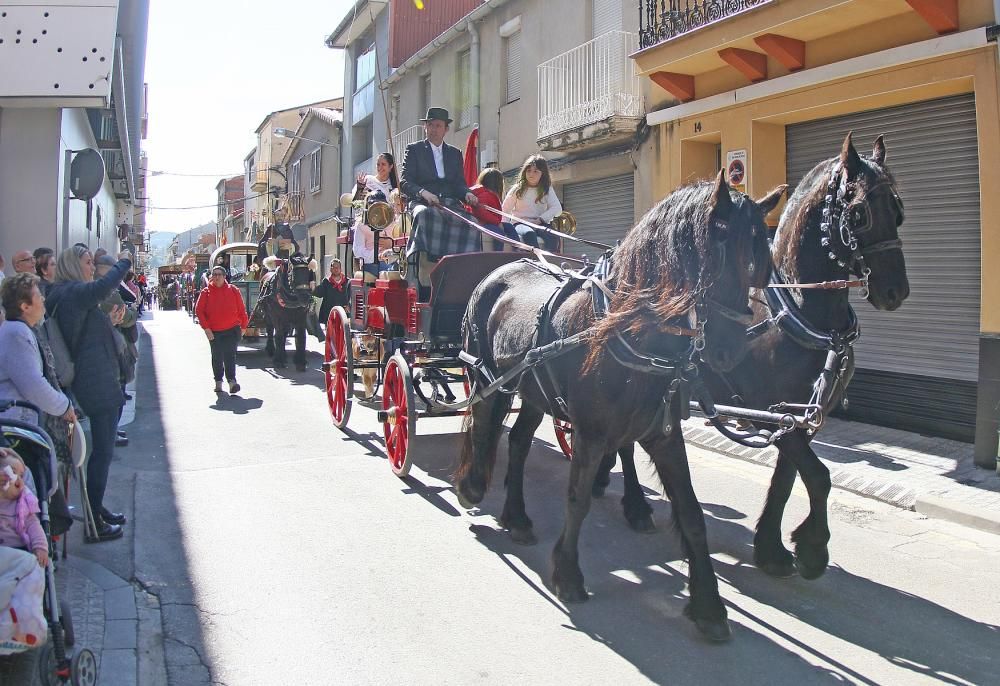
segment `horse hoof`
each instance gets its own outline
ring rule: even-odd
[[[775,562],[755,560],[755,566],[767,575],[777,578],[790,578],[796,576],[797,572],[794,562],[790,561],[775,561]]]
[[[532,546],[537,544],[537,538],[531,529],[511,528],[509,532],[511,539],[515,544],[527,546]]]
[[[468,485],[463,482],[455,486],[455,492],[458,499],[459,503],[463,509],[471,509],[477,506],[482,500],[485,494],[483,491],[478,489],[471,491]]]
[[[656,532],[656,528],[655,523],[651,514],[646,514],[648,515],[638,517],[630,518],[627,516],[628,523],[631,529],[637,533],[648,534]]]
[[[828,560],[816,561],[811,561],[803,560],[801,556],[796,556],[794,565],[796,570],[801,577],[807,580],[815,580],[822,576],[826,570]]]
[[[296,369],[298,372],[302,372],[306,371],[306,365],[296,365]]]
[[[688,619],[692,621],[703,638],[714,643],[721,643],[728,642],[732,636],[731,626],[728,620],[725,616],[718,618],[694,618],[690,602],[684,608],[683,614]]]
[[[565,587],[554,581],[553,584],[558,599],[565,603],[573,604],[586,602],[590,597],[584,586],[575,584],[571,584]]]

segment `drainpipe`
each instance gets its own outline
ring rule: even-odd
[[[480,122],[480,41],[477,29],[473,21],[469,21],[467,29],[470,36],[470,95],[474,105],[472,121],[478,126]]]

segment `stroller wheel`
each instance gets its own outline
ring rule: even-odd
[[[71,664],[71,682],[73,686],[96,686],[97,682],[98,671],[96,659],[93,653],[87,649],[81,649],[73,658]]]
[[[58,686],[64,683],[56,674],[58,666],[51,643],[46,643],[39,649],[38,660],[38,670],[41,686]]]
[[[75,642],[75,633],[69,603],[65,600],[60,600],[60,622],[62,626],[64,637],[63,635],[64,645],[68,648],[74,647]]]

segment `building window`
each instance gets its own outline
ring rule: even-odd
[[[326,275],[326,234],[320,234],[320,249],[319,260],[320,272],[319,277],[321,278]]]
[[[458,54],[457,87],[457,108],[459,113],[458,124],[459,129],[465,128],[473,124],[474,108],[476,104],[472,87],[474,76],[471,72],[471,50],[466,50]]]
[[[374,42],[373,41],[367,49],[357,56],[356,69],[355,92],[359,91],[361,88],[374,79],[376,70],[376,51]]]
[[[419,102],[419,117],[423,117],[425,114],[427,109],[432,106],[431,102],[431,75],[429,73],[420,77]]]
[[[309,254],[310,259],[314,258],[316,253],[315,252],[315,237],[310,237],[309,242],[310,240],[310,256]]]
[[[522,78],[521,73],[521,31],[518,30],[506,39],[506,93],[505,102],[510,103],[519,99],[521,91],[521,82]]]
[[[301,160],[296,160],[291,166],[288,177],[288,193],[291,195],[295,194],[301,191]]]
[[[319,148],[310,154],[310,190],[314,193],[318,192],[321,188],[321,174],[322,152],[322,148]]]

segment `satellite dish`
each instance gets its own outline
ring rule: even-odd
[[[103,156],[96,150],[88,148],[77,153],[72,160],[70,170],[70,190],[73,196],[78,199],[89,201],[96,197],[103,185],[105,174],[105,166]]]

